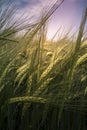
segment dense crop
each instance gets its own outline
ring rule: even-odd
[[[73,35],[72,37],[68,37],[68,33],[63,37],[55,41],[56,42],[50,41],[48,42],[46,38],[46,22],[53,13],[57,7],[54,5],[44,16],[40,21],[35,24],[31,25],[27,25],[28,32],[22,36],[16,35],[19,31],[25,29],[22,27],[16,21],[12,25],[9,23],[12,17],[11,12],[8,19],[8,13],[13,11],[10,8],[7,14],[5,9],[1,14],[0,17],[0,130],[86,130],[87,126],[87,66],[87,29],[84,33],[87,16],[87,9],[86,9],[80,25],[77,38],[73,39]]]

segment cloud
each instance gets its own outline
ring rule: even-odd
[[[24,17],[29,17],[33,16],[34,18],[38,18],[43,11],[43,14],[45,10],[46,10],[56,2],[56,0],[51,0],[53,1],[47,0],[17,0],[19,1],[15,1],[17,2],[15,3],[18,9],[17,14],[16,13],[17,18],[21,16],[22,15],[26,16]]]
[[[15,3],[17,7],[21,9],[31,6],[36,5],[36,7],[39,2],[39,0],[17,0],[19,1],[15,0],[17,1]]]

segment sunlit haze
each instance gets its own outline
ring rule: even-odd
[[[64,0],[64,1],[61,6],[57,9],[53,16],[50,18],[48,26],[48,38],[52,38],[56,31],[61,27],[61,32],[63,32],[63,33],[72,28],[72,31],[79,27],[80,22],[81,20],[82,14],[84,10],[87,5],[87,0]],[[54,0],[53,1],[47,0],[15,0],[16,7],[19,9],[16,15],[16,17],[21,17],[19,16],[24,15],[28,17],[34,16],[32,17],[35,18],[39,18],[40,15],[41,17],[41,13],[45,11],[42,10],[48,9],[47,8],[51,3],[51,6],[54,2]]]

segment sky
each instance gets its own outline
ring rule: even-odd
[[[79,27],[79,26],[83,12],[85,8],[86,6],[87,8],[87,0],[64,0],[64,1],[60,7],[55,11],[54,15],[50,18],[48,26],[48,38],[54,37],[53,36],[58,29],[59,28],[61,27],[62,30],[60,31],[65,32],[68,30],[72,28],[72,30],[73,30]],[[15,4],[18,9],[18,11],[16,15],[16,18],[20,17],[22,15],[29,17],[33,17],[32,16],[36,18],[40,18],[39,17],[43,11],[50,7],[48,6],[53,4],[55,0],[14,0]],[[8,0],[4,0],[5,2],[5,4]],[[60,1],[62,0],[58,0]],[[11,1],[13,0],[10,0]]]

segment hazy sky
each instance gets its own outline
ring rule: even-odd
[[[64,0],[63,4],[59,7],[51,18],[50,21],[48,28],[49,32],[48,30],[48,37],[51,37],[57,30],[60,26],[64,26],[63,27],[65,30],[71,27],[72,25],[73,29],[79,26],[81,20],[82,14],[84,10],[87,5],[87,0]],[[39,17],[40,14],[43,10],[44,9],[54,2],[56,0],[14,0],[16,5],[19,10],[17,14],[17,17],[21,15],[22,14],[26,14],[24,15],[30,16],[34,15],[35,17]]]

